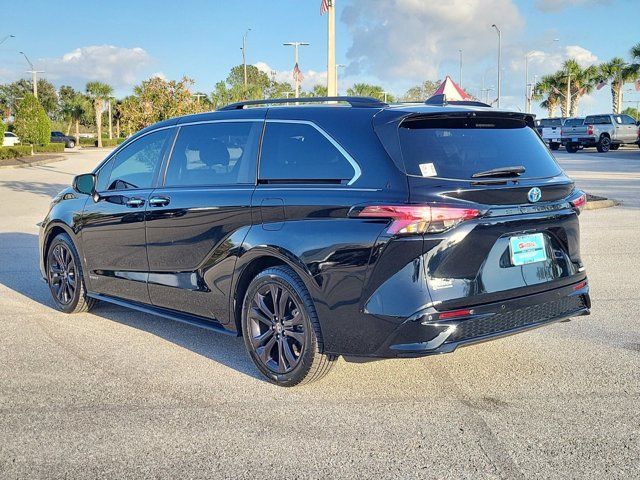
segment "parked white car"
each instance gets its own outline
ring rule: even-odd
[[[18,136],[11,132],[5,132],[4,135],[2,146],[13,146],[20,143],[20,140]]]

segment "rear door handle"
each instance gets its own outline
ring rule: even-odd
[[[167,205],[171,202],[169,197],[161,196],[154,196],[149,199],[149,202],[150,206],[155,207],[162,207]]]
[[[137,197],[134,197],[127,199],[125,203],[126,206],[132,208],[138,208],[144,205],[145,202],[144,199]]]

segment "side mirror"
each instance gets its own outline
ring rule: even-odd
[[[96,183],[96,176],[92,172],[87,174],[82,174],[75,177],[72,184],[73,188],[78,192],[82,194],[89,195],[93,197],[95,202],[99,198],[98,194],[95,189]]]

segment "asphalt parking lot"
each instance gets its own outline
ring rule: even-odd
[[[89,171],[105,153],[95,150],[70,154],[68,160],[30,168],[0,169],[0,478],[226,478],[285,477],[304,478],[640,478],[640,148],[602,154],[583,152],[557,155],[560,162],[588,192],[624,200],[620,207],[582,213],[582,250],[592,286],[593,315],[437,357],[358,364],[339,361],[335,369],[321,382],[294,389],[282,389],[261,381],[244,351],[243,341],[104,304],[91,313],[68,316],[53,310],[46,285],[40,281],[37,263],[37,223],[45,215],[50,197],[69,184],[74,174]]]

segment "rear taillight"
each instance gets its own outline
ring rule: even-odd
[[[473,314],[473,310],[469,309],[462,309],[460,310],[448,311],[440,313],[438,317],[439,320],[453,319],[454,318],[465,317]]]
[[[587,198],[585,193],[583,191],[579,196],[570,201],[571,206],[579,211],[583,209],[587,202]]]
[[[588,125],[587,128],[587,135],[593,135],[594,133],[593,125]]]
[[[464,221],[477,217],[481,214],[480,210],[454,207],[418,205],[389,205],[385,206],[368,206],[362,209],[356,216],[366,218],[387,218],[392,221],[387,230],[391,234],[409,234],[438,233],[449,229]]]

